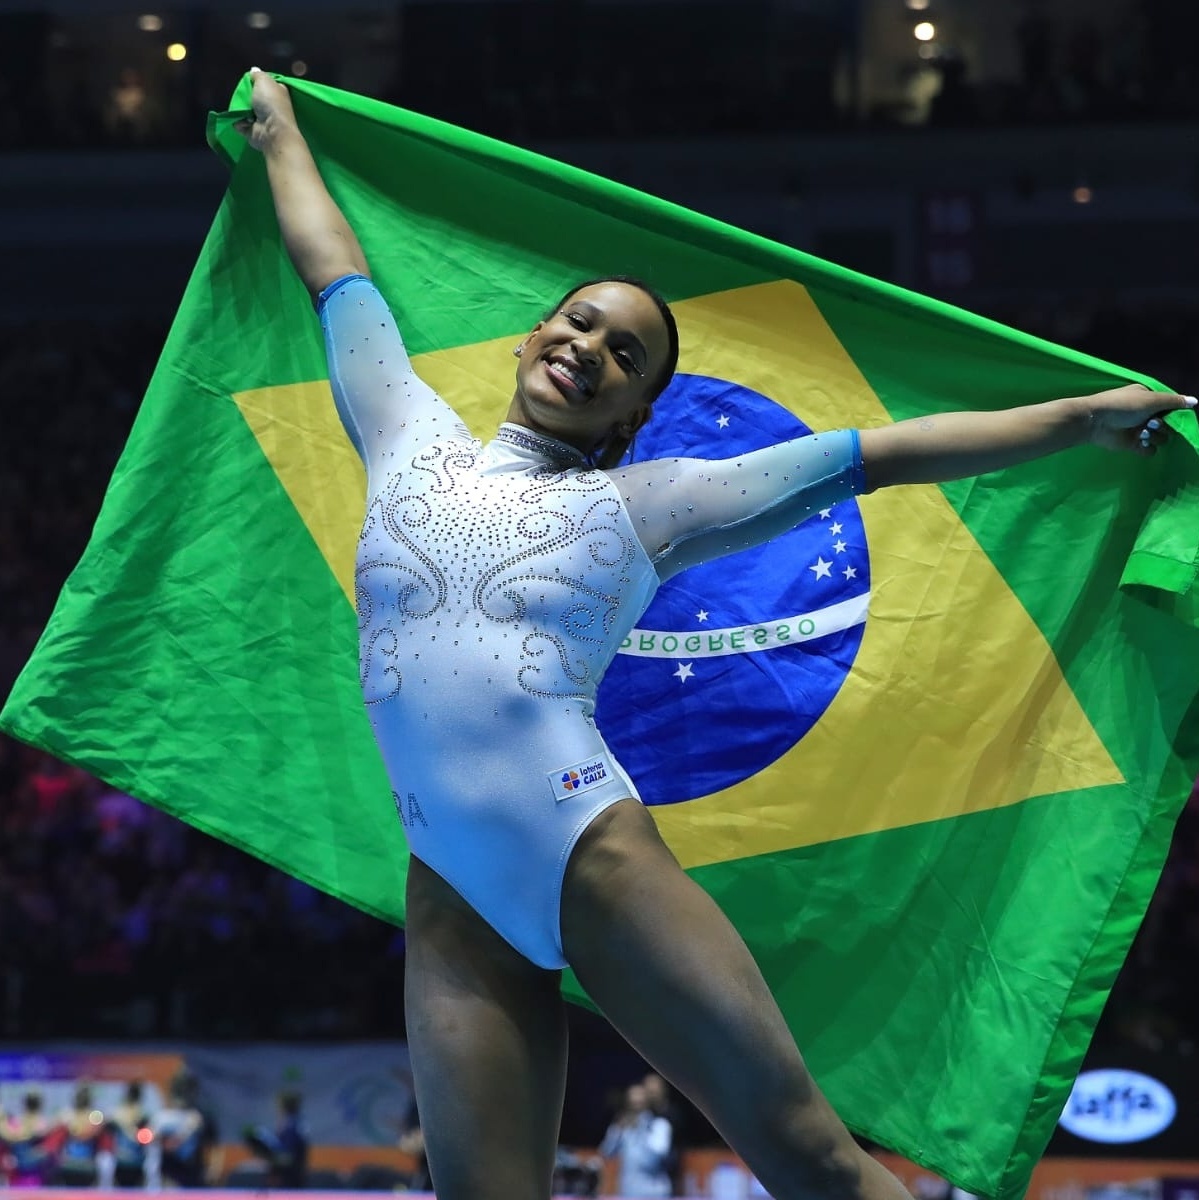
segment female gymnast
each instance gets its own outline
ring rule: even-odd
[[[362,689],[412,852],[407,888],[406,1024],[433,1186],[442,1200],[528,1200],[549,1195],[565,1080],[566,1026],[559,973],[568,963],[609,1020],[652,1065],[695,1102],[774,1196],[905,1200],[904,1187],[858,1146],[816,1086],[750,953],[715,903],[680,867],[592,721],[597,684],[661,581],[687,566],[761,542],[798,524],[808,513],[868,489],[973,476],[1088,442],[1150,455],[1165,436],[1160,414],[1196,402],[1134,386],[997,412],[962,412],[873,429],[812,435],[724,461],[675,459],[616,465],[676,368],[679,338],[668,306],[642,283],[615,277],[573,287],[518,344],[514,399],[494,441],[482,446],[416,374],[354,233],[323,185],[283,85],[255,69],[251,117],[238,128],[263,155],[284,244],[321,317],[337,411],[367,468],[368,496],[356,571]]]

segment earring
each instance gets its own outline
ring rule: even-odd
[[[522,355],[524,347],[524,343],[522,343],[513,348],[513,353],[516,357],[520,357]]]

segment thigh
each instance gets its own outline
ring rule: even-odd
[[[443,879],[414,857],[409,869],[405,991],[406,1021],[418,1106],[430,1170],[439,1200],[478,1200],[549,1197],[565,1086],[566,1030],[559,972],[538,968],[504,941]]]
[[[715,903],[681,868],[658,834],[651,815],[633,800],[606,810],[581,840],[566,874],[561,923],[566,956],[585,989],[617,1029],[652,1064],[694,1101],[776,1196],[801,1195],[818,1185],[824,1194],[862,1194],[863,1155],[810,1076],[786,1024],[743,940]]]

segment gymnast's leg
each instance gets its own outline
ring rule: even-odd
[[[812,1079],[779,1010],[745,944],[711,898],[685,874],[659,835],[650,813],[638,802],[626,799],[605,811],[583,835],[568,865],[562,904],[562,933],[566,956],[589,994],[612,1023],[647,1060],[699,1106],[777,1200],[805,1197],[829,1200],[911,1200],[901,1183],[857,1146]]]
[[[564,1005],[560,995],[560,972],[537,968],[502,939],[442,878],[414,857],[410,864],[407,893],[406,1020],[418,1106],[432,1180],[439,1200],[549,1200],[564,1095],[567,1041]]]

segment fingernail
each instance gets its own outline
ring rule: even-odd
[[[1189,408],[1196,408],[1199,404],[1199,400],[1195,396],[1186,395],[1183,398]]]
[[[1139,439],[1143,447],[1144,446],[1148,446],[1150,442],[1151,436],[1147,429],[1140,432]]]
[[[1148,430],[1156,430],[1161,428],[1161,421],[1157,418],[1153,418],[1148,421],[1147,426]]]
[[[260,72],[260,68],[256,66],[250,66],[250,73],[256,73]]]

